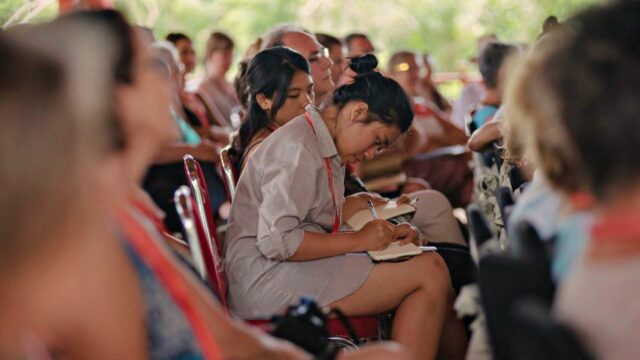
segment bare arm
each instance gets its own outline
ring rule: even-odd
[[[460,129],[447,120],[445,120],[438,116],[435,117],[444,130],[444,134],[434,139],[434,142],[437,141],[443,146],[450,146],[454,145],[465,144],[468,139],[464,131]]]
[[[492,121],[487,123],[475,131],[468,141],[467,145],[471,151],[481,151],[487,146],[494,141],[498,140],[501,136],[500,129],[500,121]]]
[[[306,261],[346,254],[346,253],[385,249],[393,239],[395,234],[395,230],[394,226],[385,220],[378,219],[370,222],[358,232],[333,234],[317,233],[305,231],[303,241],[293,255],[286,260],[291,261]]]

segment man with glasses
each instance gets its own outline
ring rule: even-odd
[[[332,76],[334,83],[337,87],[341,76],[345,68],[347,62],[345,58],[344,48],[341,40],[335,37],[328,34],[322,33],[317,33],[315,34],[317,41],[329,50],[329,56],[333,63],[331,70]]]
[[[332,79],[331,68],[333,63],[329,57],[329,50],[321,45],[316,39],[315,36],[302,28],[294,25],[281,25],[272,29],[263,36],[263,49],[279,46],[284,46],[289,47],[298,52],[308,60],[310,64],[311,74],[314,84],[315,100],[315,105],[319,104],[332,94],[335,85]]]

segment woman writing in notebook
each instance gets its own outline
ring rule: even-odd
[[[247,113],[233,142],[230,154],[239,174],[243,171],[248,160],[264,140],[278,128],[304,113],[307,105],[314,103],[314,91],[308,63],[300,54],[289,48],[277,47],[264,50],[254,56],[250,63],[243,69],[239,78],[241,83],[237,88],[238,98],[243,99],[243,105]],[[423,190],[396,199],[398,204],[407,203],[413,200],[421,200],[416,206],[416,213],[410,223],[421,231],[423,241],[435,244],[449,243],[466,244],[458,224],[452,214],[451,205],[442,193],[432,190]],[[350,219],[352,214],[359,210],[366,209],[366,204],[369,199],[377,206],[386,203],[388,199],[383,198],[374,193],[362,192],[346,196],[343,208],[343,220]],[[343,83],[353,81],[354,71],[349,67]],[[248,103],[249,98],[255,99],[251,107]],[[451,276],[456,280],[456,273]]]
[[[337,307],[349,315],[370,315],[396,309],[391,338],[404,344],[418,358],[434,358],[439,353],[448,358],[460,358],[464,353],[463,334],[461,325],[447,316],[453,293],[446,265],[437,254],[423,254],[401,263],[374,264],[367,256],[346,254],[386,248],[394,240],[417,241],[418,235],[409,224],[394,226],[383,220],[374,220],[358,232],[339,233],[341,222],[357,210],[368,207],[365,199],[357,206],[344,206],[343,188],[346,164],[371,157],[394,141],[410,127],[413,116],[408,99],[397,83],[372,70],[378,65],[375,57],[369,55],[355,60],[351,67],[358,73],[353,82],[336,89],[330,104],[321,109],[308,105],[305,112],[265,139],[247,161],[238,185],[230,216],[225,253],[225,265],[229,279],[229,300],[232,310],[241,317],[248,318],[280,311],[303,295],[312,296],[323,306]],[[257,106],[268,111],[274,98],[263,101],[253,95],[248,105],[250,113]]]

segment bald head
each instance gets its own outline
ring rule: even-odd
[[[316,103],[320,103],[329,95],[334,91],[334,84],[331,75],[331,71],[332,61],[326,55],[323,47],[312,34],[302,31],[290,31],[282,34],[281,41],[281,45],[289,47],[298,52],[309,61],[310,65],[312,78],[313,78]]]

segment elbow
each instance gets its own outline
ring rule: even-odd
[[[482,149],[482,145],[478,140],[477,138],[472,136],[467,142],[467,147],[472,151],[477,152],[481,150]]]
[[[258,241],[258,248],[262,255],[266,258],[273,261],[285,261],[289,259],[290,255],[286,251],[286,249],[279,249],[271,243],[267,241]]]
[[[284,234],[273,234],[270,236],[266,236],[261,239],[259,237],[257,245],[259,250],[267,259],[275,261],[284,261],[293,260],[296,253],[302,242],[303,234],[302,230],[298,231],[294,231]]]

